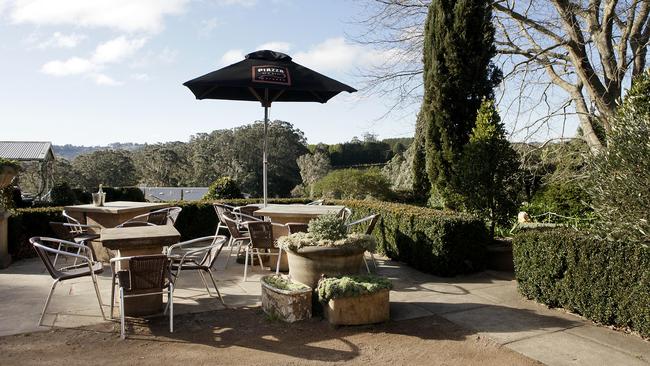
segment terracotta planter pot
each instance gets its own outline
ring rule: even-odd
[[[276,288],[266,283],[265,278],[272,276],[264,276],[261,281],[261,298],[263,311],[272,316],[277,317],[286,322],[293,322],[311,318],[312,314],[312,289],[307,287],[303,289],[291,291]]]
[[[389,296],[390,290],[385,289],[376,293],[354,297],[331,299],[324,307],[324,314],[330,324],[337,325],[358,325],[379,323],[388,321],[390,316]]]
[[[286,250],[289,267],[289,274],[293,280],[314,288],[316,287],[320,278],[323,274],[329,277],[344,275],[357,274],[361,267],[365,249],[359,249],[328,247],[315,247],[304,247],[296,251]]]

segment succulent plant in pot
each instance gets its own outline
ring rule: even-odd
[[[321,275],[334,276],[358,273],[361,267],[365,251],[376,247],[375,241],[372,236],[356,233],[348,233],[346,225],[341,218],[333,215],[325,215],[312,220],[309,224],[308,233],[296,233],[278,238],[278,243],[287,254],[289,266],[289,274],[295,280],[315,288]]]
[[[352,325],[369,324],[383,322],[389,320],[390,308],[389,292],[393,288],[390,280],[384,277],[365,275],[359,276],[341,276],[321,279],[317,287],[318,299],[323,305],[324,315],[332,325]]]

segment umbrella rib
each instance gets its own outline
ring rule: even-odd
[[[206,97],[207,96],[219,87],[219,85],[216,85],[210,88],[206,91],[200,95],[201,96],[197,98],[199,99],[205,99]]]
[[[250,87],[248,88],[251,93],[254,97],[258,99],[258,101],[262,102],[263,104],[263,99],[257,92],[254,88]]]

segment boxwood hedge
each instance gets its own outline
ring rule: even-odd
[[[527,297],[554,307],[561,307],[603,324],[627,327],[638,332],[646,337],[650,336],[650,249],[639,245],[601,240],[587,234],[568,229],[526,230],[516,236],[513,242],[513,251],[516,277],[520,292]]]
[[[403,204],[361,200],[333,200],[325,203],[344,205],[351,208],[354,212],[352,220],[379,212],[380,218],[374,232],[378,245],[378,251],[384,253],[390,258],[404,262],[419,270],[437,275],[448,276],[480,270],[484,268],[486,255],[485,246],[488,240],[488,233],[482,221],[474,216],[407,205]],[[32,236],[41,235],[52,235],[47,222],[60,220],[61,207],[37,209],[20,209],[9,219],[10,231],[10,252],[15,258],[34,256],[27,240]],[[176,225],[184,240],[213,234],[217,224],[217,218],[211,202],[201,201],[197,202],[179,202],[171,203],[183,208]],[[260,201],[256,199],[235,199],[222,202],[234,205],[242,205]],[[307,203],[309,199],[273,199],[269,203]]]

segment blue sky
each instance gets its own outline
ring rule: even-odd
[[[113,142],[142,142],[187,141],[191,134],[242,125],[262,118],[263,111],[258,103],[208,100],[198,101],[181,83],[236,61],[245,54],[260,48],[270,48],[288,53],[298,62],[358,88],[362,82],[356,75],[359,68],[381,59],[382,55],[346,40],[346,35],[357,31],[352,19],[363,10],[351,0],[0,0],[0,113],[2,140],[44,140],[57,144],[98,145]],[[305,132],[309,142],[342,142],[371,131],[382,138],[411,136],[414,130],[415,110],[379,120],[391,102],[357,93],[339,95],[326,104],[310,103],[276,103],[271,110],[271,118],[289,121]]]

